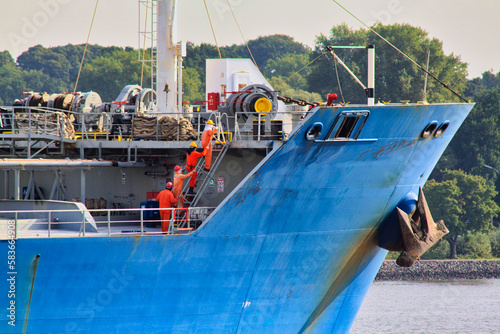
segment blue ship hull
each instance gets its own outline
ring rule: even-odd
[[[348,333],[367,291],[387,253],[378,246],[379,228],[405,196],[423,186],[444,150],[471,109],[472,104],[440,104],[432,105],[359,106],[318,108],[281,147],[270,153],[262,162],[227,198],[198,230],[189,235],[100,237],[45,239],[20,239],[16,241],[16,327],[8,325],[9,318],[3,317],[0,323],[1,332],[20,333],[25,329],[27,333]],[[368,110],[370,115],[357,140],[324,141],[339,112]],[[431,121],[450,122],[447,131],[440,137],[421,138],[422,131]],[[324,129],[316,140],[306,140],[306,131],[320,122]],[[2,240],[0,252],[7,254],[7,242]],[[2,294],[2,305],[8,305],[7,294]],[[3,279],[2,291],[8,291],[8,287]]]

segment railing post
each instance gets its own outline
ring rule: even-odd
[[[167,209],[171,211],[171,215],[168,229],[167,233],[170,234],[172,234],[173,230],[173,226],[175,218],[175,209],[171,208]]]
[[[106,135],[106,141],[109,141],[109,133],[112,129],[112,125],[108,129],[108,125],[111,124],[110,118],[107,113],[102,113],[105,114],[101,117],[103,117],[103,124],[105,124],[106,128],[105,127]]]
[[[80,174],[80,179],[81,177],[80,184],[80,199],[82,204],[86,207],[86,173],[84,169],[81,169]]]
[[[16,211],[15,214],[15,238],[17,241],[18,237],[18,230],[17,232],[18,228],[18,211]]]
[[[234,118],[235,116],[235,130],[234,128],[235,136],[235,140],[241,140],[241,135],[238,122],[238,112],[236,112]]]
[[[108,208],[107,215],[107,220],[108,232],[108,236],[110,236],[110,211]]]
[[[27,152],[27,158],[30,159],[31,159],[31,142],[32,144],[31,135],[32,135],[31,130],[31,109],[28,109],[28,135]]]
[[[180,137],[180,117],[182,117],[182,115],[177,115],[177,141],[179,141]]]
[[[86,212],[82,211],[82,219],[83,233],[83,237],[85,237],[85,213]]]
[[[43,128],[42,133],[43,135],[47,135],[47,111],[44,111],[43,114]]]
[[[51,211],[49,211],[48,214],[48,238],[52,237],[51,236]]]
[[[18,131],[16,128],[16,119],[14,109],[12,109],[12,117],[11,122],[12,130],[12,134],[16,134],[16,131]]]
[[[197,125],[198,123],[197,128],[198,126],[197,133],[198,140],[201,140],[200,135],[200,130],[201,114],[200,116],[201,112],[198,112],[198,120]]]
[[[59,128],[60,126],[60,132],[61,142],[60,146],[61,150],[61,154],[64,154],[64,146],[65,146],[63,142],[64,142],[65,134],[65,122],[64,115],[65,114],[61,113],[62,114],[56,113],[58,125]]]
[[[20,188],[20,169],[15,169],[14,172],[14,199],[16,200],[20,200],[21,193]]]
[[[141,208],[140,214],[141,230],[141,235],[145,234],[144,233],[144,229],[143,214],[143,210],[145,209]]]
[[[261,115],[259,112],[258,117],[258,141],[262,140],[261,139]]]
[[[160,117],[156,116],[155,118],[156,120],[155,125],[156,129],[155,134],[155,140],[158,141],[159,141],[161,128],[160,125]]]

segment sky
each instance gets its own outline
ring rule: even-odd
[[[336,0],[370,26],[378,20],[384,24],[405,23],[421,27],[434,37],[442,41],[445,53],[459,55],[462,61],[469,63],[469,78],[479,77],[484,71],[492,70],[497,74],[500,70],[500,29],[497,24],[500,17],[500,0]],[[321,34],[328,35],[331,27],[344,23],[355,29],[363,26],[331,0],[206,0],[217,39],[219,45],[243,44],[243,39],[228,6],[229,2],[246,40],[273,34],[287,34],[297,41],[313,47],[317,36]],[[15,58],[31,46],[41,43],[44,47],[85,43],[96,4],[96,0],[24,0],[20,1],[4,1],[0,19],[0,51],[8,50]],[[136,0],[99,0],[89,42],[92,44],[140,47],[138,28],[143,29],[144,20],[139,24],[139,7],[146,8]],[[178,0],[179,26],[179,40],[190,41],[196,44],[203,42],[215,44],[203,0]]]

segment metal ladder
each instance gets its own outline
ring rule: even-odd
[[[139,0],[139,30],[138,60],[142,62],[146,66],[150,68],[151,72],[151,88],[155,91],[157,91],[157,33],[158,7],[158,1],[143,0]],[[150,48],[150,60],[142,59],[142,51],[143,47]],[[146,16],[149,22],[147,27],[144,26]],[[140,43],[145,41],[149,43]],[[146,87],[145,83],[142,87]]]
[[[186,193],[186,191],[189,187],[189,181],[184,186],[183,193],[185,194],[186,200],[184,203],[188,203],[191,208],[196,206],[209,183],[210,178],[211,179],[227,151],[229,147],[229,143],[224,143],[217,141],[215,141],[220,143],[212,146],[212,163],[209,171],[208,172],[204,169],[205,157],[199,158],[196,166],[195,170],[198,174],[197,183],[201,182],[195,195]]]
[[[226,120],[226,124],[228,125],[227,114],[213,113],[210,118],[214,117],[214,122],[216,125],[218,130],[214,136],[215,142],[212,146],[212,162],[210,170],[208,172],[204,170],[205,156],[198,159],[197,164],[194,170],[198,173],[197,184],[200,184],[196,193],[197,194],[188,194],[187,191],[189,187],[189,181],[184,184],[182,192],[185,196],[185,203],[192,207],[196,206],[209,183],[209,181],[218,167],[229,147],[232,138],[230,135],[228,130],[224,131],[223,120],[225,116]]]

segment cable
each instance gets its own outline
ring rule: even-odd
[[[219,54],[219,58],[223,59],[222,58],[221,53],[218,45],[215,33],[211,19],[210,15],[206,2],[206,0],[203,0],[206,10],[208,18],[210,23],[211,29],[213,34],[217,49]]]
[[[236,24],[243,39],[246,46],[257,69],[259,69],[257,64],[252,53],[244,36],[243,35],[243,34],[237,20],[235,16],[232,8],[229,2],[229,0],[226,0]]]
[[[309,63],[303,67],[299,70],[294,73],[285,80],[284,81],[285,83],[294,76],[300,72],[304,69],[309,66],[318,59],[325,54],[329,50],[326,50],[317,57]]]
[[[431,73],[425,69],[415,61],[400,50],[386,39],[373,29],[367,25],[357,17],[339,3],[335,0],[331,0],[340,7],[350,15],[358,21],[372,32],[384,41],[409,60],[415,65],[434,79],[461,99],[466,102],[468,103],[471,102],[452,89],[445,83],[440,80],[435,76]]]
[[[149,5],[149,0],[147,0],[146,3],[146,11],[144,29],[144,36],[143,49],[142,56],[141,79],[141,83],[140,85],[142,90],[143,84],[144,73],[145,63],[145,48],[146,40],[148,15]]]
[[[336,75],[339,88],[343,103],[345,104],[345,100],[343,94],[340,82],[340,80],[337,67],[337,60],[335,56],[334,58],[334,62]],[[332,52],[334,52],[333,49]]]
[[[75,92],[77,91],[77,87],[82,69],[86,52],[87,50],[89,40],[92,28],[96,13],[99,0],[96,0],[96,3],[92,19],[88,34],[86,43],[79,70],[75,85],[73,92]]]

